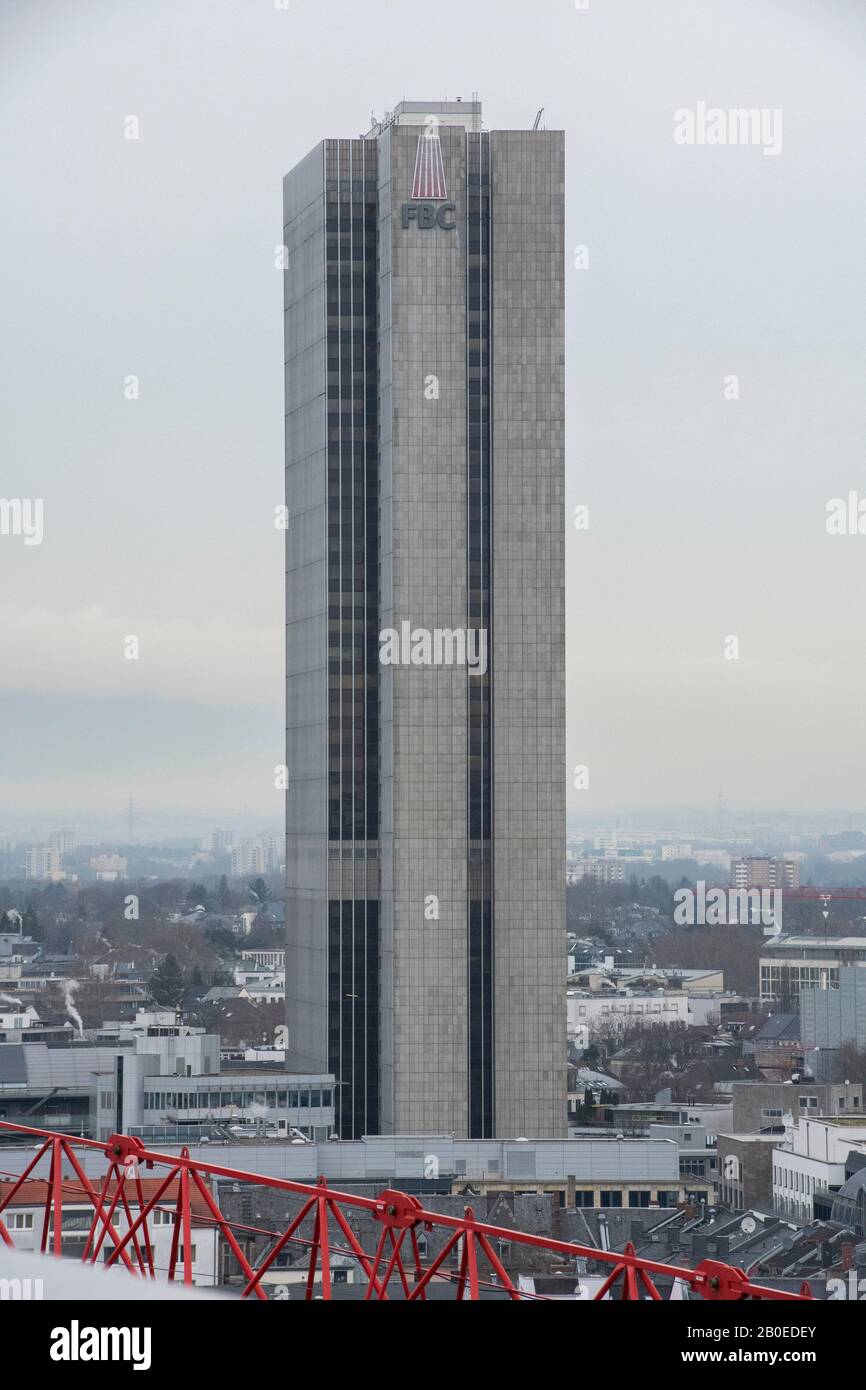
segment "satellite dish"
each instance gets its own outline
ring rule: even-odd
[[[748,1215],[742,1219],[740,1230],[746,1235],[750,1235],[754,1233],[757,1228],[757,1223],[754,1217]]]

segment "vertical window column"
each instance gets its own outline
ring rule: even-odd
[[[466,290],[467,502],[467,628],[486,634],[487,668],[484,675],[467,675],[468,837],[468,1008],[469,1136],[488,1137],[494,1133],[493,966],[492,803],[491,795],[492,729],[490,696],[492,675],[491,604],[490,269],[490,188],[489,137],[485,134],[467,133]]]

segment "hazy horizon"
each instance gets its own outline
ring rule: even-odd
[[[205,0],[118,7],[107,0],[0,0],[0,32],[8,63],[0,107],[7,135],[0,157],[6,208],[1,269],[7,319],[0,389],[7,427],[3,496],[44,498],[43,543],[0,535],[0,824],[122,817],[130,794],[144,816],[271,819],[282,814],[273,768],[283,762],[283,533],[272,524],[283,480],[282,283],[273,258],[281,236],[281,177],[324,136],[356,135],[398,100],[480,95],[487,128],[529,127],[542,106],[547,127],[566,130],[567,516],[587,504],[591,527],[567,534],[568,740],[562,756],[571,810],[583,818],[677,806],[781,807],[801,815],[860,816],[866,751],[854,732],[866,692],[863,654],[848,617],[864,594],[865,536],[827,534],[826,503],[859,488],[866,421],[862,79],[866,13],[849,0],[712,0],[648,6],[637,0],[502,2],[491,12],[442,0],[435,10],[377,0],[365,4]],[[674,113],[700,105],[782,112],[780,149],[678,145]],[[573,790],[575,765],[590,766],[590,791]],[[127,635],[141,639],[140,660],[123,658]],[[129,116],[141,122],[138,140],[123,138]],[[139,378],[140,399],[124,399],[129,376]],[[739,660],[723,654],[729,636],[739,637]],[[738,377],[739,399],[725,399],[729,376]],[[588,269],[571,264],[585,245]]]

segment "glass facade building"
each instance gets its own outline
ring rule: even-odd
[[[486,132],[477,103],[403,103],[363,138],[323,140],[284,180],[287,556],[287,979],[288,1066],[334,1072],[340,1136],[437,1131],[481,1138],[510,1132],[548,1138],[565,1132],[563,454],[563,143],[560,131]],[[397,659],[383,659],[385,633],[404,634]]]

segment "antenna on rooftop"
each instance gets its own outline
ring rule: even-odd
[[[540,128],[540,127],[545,108],[541,107],[538,111],[532,128],[534,132]]]

